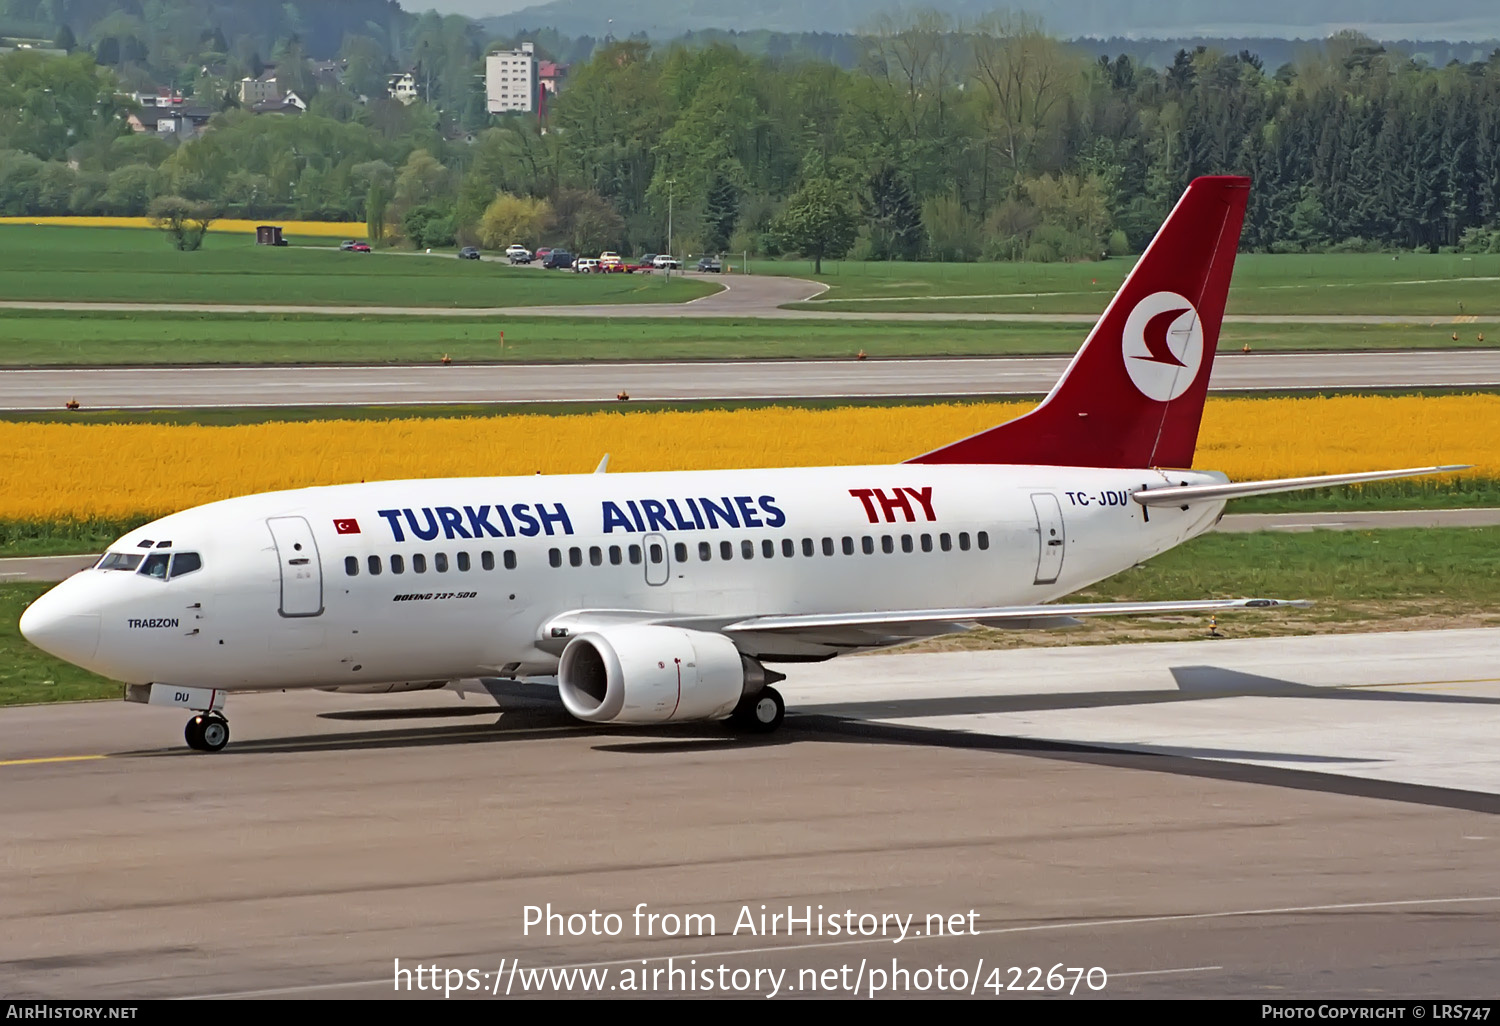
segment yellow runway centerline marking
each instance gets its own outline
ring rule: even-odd
[[[0,767],[7,766],[54,763],[99,760],[109,757],[101,754],[89,755],[48,757],[0,761]]]

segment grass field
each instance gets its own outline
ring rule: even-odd
[[[1241,254],[1237,259],[1226,313],[1267,315],[1328,314],[1452,317],[1459,316],[1500,317],[1500,255],[1416,254]],[[1100,313],[1134,264],[1131,258],[1072,264],[979,263],[975,264],[825,262],[823,277],[814,277],[807,262],[752,261],[750,271],[806,277],[830,284],[828,293],[798,308],[921,312]]]
[[[421,254],[367,254],[339,252],[324,238],[306,240],[313,246],[263,247],[244,235],[209,235],[198,252],[172,250],[162,233],[135,229],[37,227],[0,224],[0,300],[77,302],[212,303],[303,305],[486,307],[595,303],[679,302],[714,293],[715,285],[678,277],[631,275],[582,275]]]
[[[0,366],[48,366],[228,363],[426,363],[446,355],[460,362],[854,357],[862,349],[869,357],[1070,354],[1087,335],[1088,325],[963,322],[806,321],[757,319],[627,318],[488,318],[160,313],[108,313],[13,310],[0,319]],[[1220,351],[1290,351],[1475,348],[1483,326],[1415,325],[1226,325],[1220,340]],[[1486,337],[1500,340],[1500,329]]]
[[[1071,597],[1080,602],[1259,596],[1313,599],[1313,608],[1227,614],[1219,617],[1220,632],[1233,636],[1321,633],[1500,623],[1500,528],[1299,533],[1295,534],[1207,535]],[[45,655],[20,639],[16,625],[23,607],[50,586],[29,584],[0,584],[0,705],[120,696],[120,686]],[[1202,617],[1172,617],[1143,621],[1123,618],[1088,628],[1049,632],[977,632],[937,646],[985,647],[1143,640],[1204,636],[1208,620]]]

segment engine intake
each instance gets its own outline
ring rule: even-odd
[[[587,722],[637,724],[727,718],[744,695],[756,693],[773,680],[783,679],[753,659],[742,655],[731,641],[719,634],[652,625],[627,625],[576,635],[562,652],[558,674],[560,697],[569,714]]]

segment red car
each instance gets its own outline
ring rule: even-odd
[[[367,253],[372,252],[371,248],[367,243],[359,242],[353,245],[350,249],[350,251]]]

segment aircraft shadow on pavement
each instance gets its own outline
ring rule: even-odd
[[[1023,694],[941,697],[821,704],[805,710],[819,715],[894,718],[1033,712],[1154,705],[1237,697],[1283,697],[1362,701],[1492,705],[1500,707],[1500,698],[1309,685],[1212,666],[1186,666],[1170,668],[1178,690],[1156,689],[1068,692],[1039,692]]]
[[[821,710],[787,718],[783,733],[807,733],[807,740],[968,750],[1105,767],[1396,801],[1500,815],[1500,794],[1406,783],[1316,770],[1265,765],[1267,761],[1350,765],[1371,764],[1382,760],[1329,758],[1295,753],[1246,751],[1165,745],[1093,744],[990,734],[955,729],[888,723],[822,714]]]

